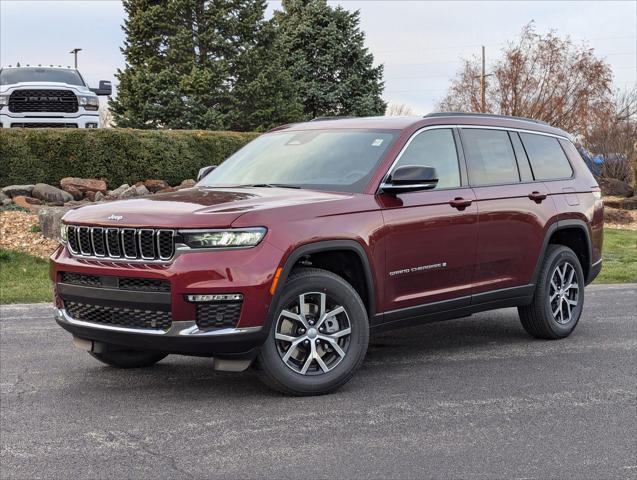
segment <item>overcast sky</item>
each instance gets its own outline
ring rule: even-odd
[[[505,43],[515,39],[524,25],[533,19],[540,34],[554,28],[561,35],[569,35],[578,43],[584,41],[612,66],[617,88],[629,88],[637,84],[637,1],[550,2],[546,1],[520,2],[509,1],[481,2],[358,1],[349,0],[336,2],[351,10],[361,10],[361,28],[366,32],[368,45],[377,62],[385,65],[385,88],[384,99],[390,103],[407,104],[417,113],[428,113],[444,95],[450,79],[460,68],[461,60],[479,54],[481,44],[487,47],[487,59],[496,57]],[[19,61],[23,64],[72,64],[72,57],[68,52],[75,47],[83,48],[78,67],[92,86],[102,79],[111,80],[115,83],[114,72],[125,64],[120,50],[124,37],[121,27],[125,14],[121,2],[114,0],[67,1],[51,0],[29,1],[0,0],[0,64],[5,66]],[[273,0],[269,5],[269,14],[281,4]]]

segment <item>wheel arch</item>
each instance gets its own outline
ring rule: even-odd
[[[270,325],[275,313],[275,309],[280,297],[283,287],[294,267],[304,258],[312,255],[345,252],[355,255],[359,262],[362,269],[364,285],[366,291],[366,295],[362,295],[370,320],[376,311],[375,299],[376,292],[370,262],[366,252],[362,245],[358,242],[354,240],[325,240],[302,245],[293,250],[286,258],[279,276],[277,287],[271,300],[267,316],[267,325]],[[321,268],[320,264],[317,268]]]
[[[547,249],[550,244],[557,244],[567,246],[573,250],[580,260],[586,284],[590,283],[592,255],[592,243],[590,237],[590,231],[587,224],[584,221],[576,219],[568,219],[566,220],[559,220],[549,226],[545,234],[540,254],[538,257],[531,283],[537,284],[539,274],[544,257]]]

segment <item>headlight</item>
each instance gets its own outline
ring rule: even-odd
[[[204,231],[206,230],[179,231],[183,238],[183,243],[192,248],[237,248],[254,247],[262,240],[267,230],[262,227],[257,227],[253,228],[224,230],[214,230]]]
[[[0,94],[0,108],[1,108],[8,105],[9,99],[9,95],[7,94]]]
[[[99,100],[97,96],[82,95],[78,95],[78,101],[79,105],[84,107],[87,110],[91,110],[96,111],[99,107]]]
[[[60,234],[61,242],[64,244],[66,244],[68,240],[68,226],[65,224],[61,224],[60,230]]]

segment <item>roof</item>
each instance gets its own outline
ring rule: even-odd
[[[366,117],[322,117],[313,121],[284,125],[276,128],[271,131],[284,130],[306,130],[337,129],[373,129],[404,130],[410,128],[420,128],[435,125],[477,125],[536,131],[565,137],[569,139],[569,134],[560,129],[551,126],[544,122],[527,118],[466,112],[441,112],[427,115],[423,117],[419,116],[408,116],[402,117],[388,116]]]

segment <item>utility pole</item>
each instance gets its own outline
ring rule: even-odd
[[[74,55],[74,68],[77,69],[78,67],[78,52],[82,50],[81,48],[75,48],[68,53],[70,53]]]
[[[480,110],[482,114],[486,112],[486,77],[493,75],[491,74],[487,74],[485,70],[485,48],[486,47],[482,46],[482,56],[480,82],[480,96],[481,106]]]

